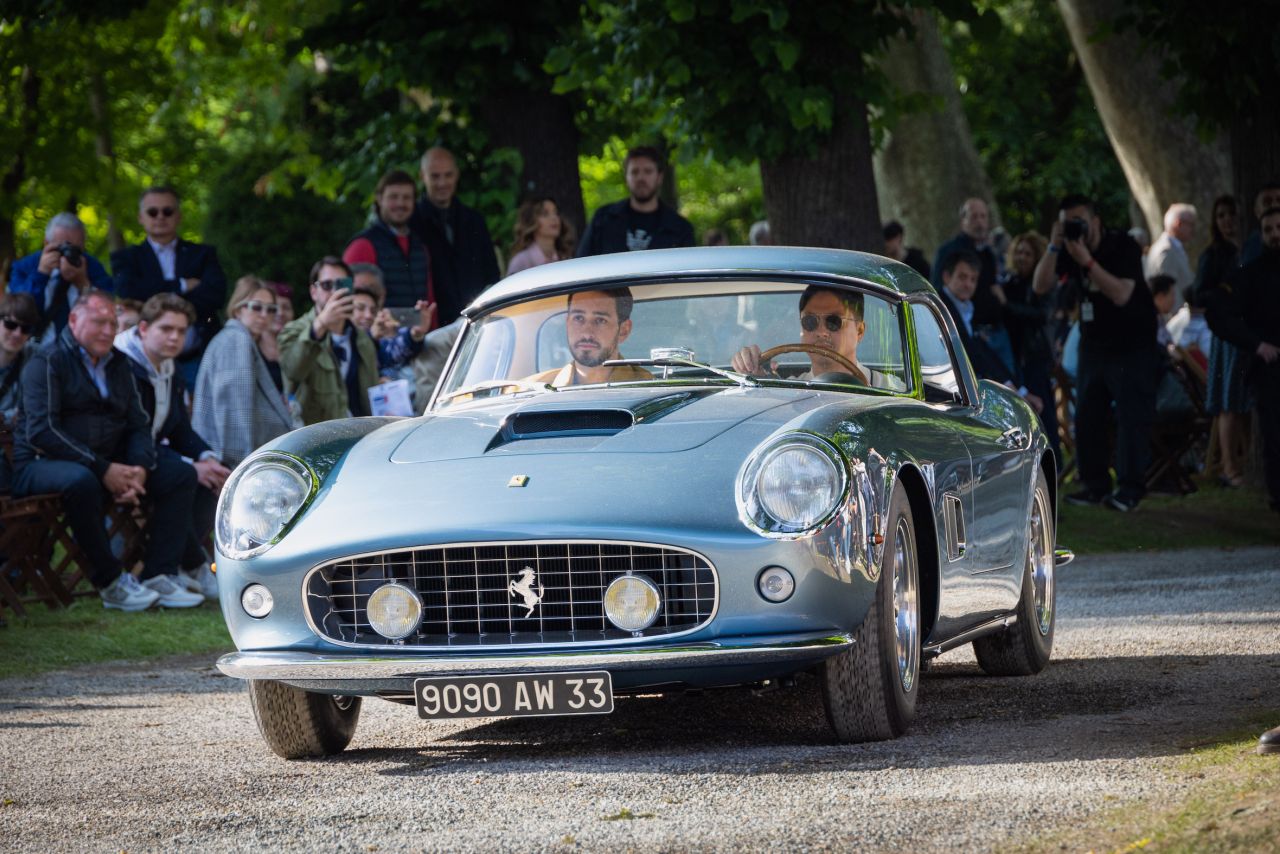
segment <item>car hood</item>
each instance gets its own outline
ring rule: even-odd
[[[791,389],[720,387],[675,388],[666,386],[654,388],[587,389],[532,396],[505,397],[493,402],[428,416],[392,450],[391,462],[414,463],[529,454],[597,452],[631,454],[671,453],[693,449],[751,418],[766,422],[762,426],[782,424],[816,404],[819,394]]]

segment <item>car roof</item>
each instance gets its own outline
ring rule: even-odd
[[[932,286],[913,269],[899,262],[868,253],[834,249],[772,246],[736,246],[671,249],[625,252],[549,263],[514,274],[484,291],[464,313],[474,315],[496,305],[575,289],[595,282],[650,279],[683,276],[725,275],[842,278],[870,283],[900,294],[934,293]]]

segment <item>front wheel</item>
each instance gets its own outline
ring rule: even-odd
[[[271,680],[249,680],[249,693],[254,716],[260,732],[273,752],[287,760],[332,755],[345,749],[352,739],[358,721],[361,703],[361,697],[337,697],[327,694],[311,692]]]
[[[839,742],[859,742],[891,739],[903,734],[914,718],[919,684],[921,635],[918,550],[910,504],[900,483],[895,489],[889,506],[887,536],[881,563],[881,572],[872,604],[855,635],[854,646],[823,663],[820,674],[826,715]]]
[[[1002,632],[977,639],[972,644],[978,664],[985,673],[994,676],[1023,676],[1038,673],[1048,664],[1052,651],[1055,621],[1055,541],[1054,518],[1045,475],[1040,469],[1031,508],[1029,545],[1025,564],[1021,595],[1017,610],[1017,621]]]

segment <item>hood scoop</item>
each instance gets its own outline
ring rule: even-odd
[[[633,426],[635,420],[632,412],[625,409],[600,409],[560,410],[549,410],[516,412],[506,419],[485,451],[490,451],[509,443],[531,440],[576,437],[606,437],[615,435]]]

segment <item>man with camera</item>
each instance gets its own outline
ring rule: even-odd
[[[113,283],[102,264],[85,250],[86,228],[75,214],[64,212],[54,216],[47,225],[43,249],[14,262],[8,287],[10,292],[31,294],[40,310],[44,331],[39,343],[47,343],[55,339],[67,323],[70,309],[80,295],[91,289],[112,291]]]
[[[353,278],[350,267],[338,257],[326,256],[313,266],[310,276],[310,291],[314,307],[283,328],[278,336],[281,370],[295,387],[304,423],[310,424],[333,419],[371,414],[367,388],[378,383],[377,351],[372,337],[355,327],[351,320],[354,311]]]
[[[1066,497],[1073,504],[1102,504],[1120,511],[1134,510],[1144,495],[1160,359],[1156,338],[1156,315],[1152,295],[1144,280],[1141,248],[1124,232],[1103,228],[1090,198],[1077,194],[1061,200],[1058,220],[1053,224],[1049,249],[1037,265],[1032,286],[1042,296],[1061,286],[1078,290],[1080,334],[1076,419],[1077,462],[1083,489]],[[1113,405],[1115,413],[1115,449],[1116,489],[1111,490],[1108,427]]]

